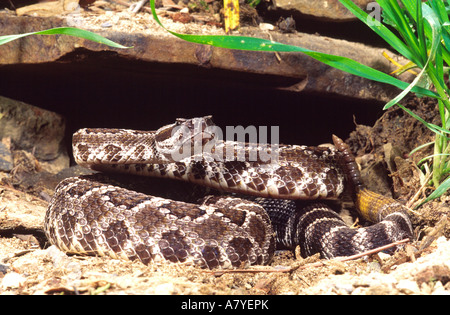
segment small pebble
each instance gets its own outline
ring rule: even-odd
[[[15,289],[13,288],[18,288],[23,285],[26,279],[24,276],[18,273],[14,272],[10,272],[5,275],[2,280],[1,285],[4,289],[10,288]]]
[[[260,23],[259,26],[260,29],[264,31],[271,31],[275,29],[274,25],[267,23]]]
[[[9,268],[9,266],[4,264],[0,264],[0,273],[6,274]]]
[[[62,265],[68,257],[65,253],[62,252],[59,248],[54,245],[52,245],[46,250],[47,254],[47,256],[52,262],[54,267],[58,267]]]
[[[111,22],[105,22],[101,24],[101,27],[104,28],[109,28],[113,26]]]
[[[408,294],[416,294],[420,293],[420,290],[416,281],[414,281],[406,279],[402,279],[396,284],[396,288],[403,293]]]
[[[8,172],[12,170],[13,166],[13,158],[11,152],[7,146],[1,142],[0,143],[0,171],[3,171]]]
[[[348,294],[351,294],[355,289],[353,285],[349,283],[339,283],[335,285],[336,290],[338,290],[338,292],[344,292]]]
[[[72,280],[76,280],[81,278],[81,267],[79,263],[71,259],[63,252],[54,245],[51,245],[47,250],[47,256],[52,262],[54,267],[63,269],[68,279]]]

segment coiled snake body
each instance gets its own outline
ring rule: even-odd
[[[154,132],[113,129],[82,129],[73,135],[73,149],[76,162],[93,170],[122,172],[179,179],[205,185],[228,192],[251,195],[250,199],[227,196],[205,198],[199,205],[147,195],[112,185],[95,177],[74,177],[63,180],[58,186],[46,214],[45,225],[46,237],[65,252],[102,255],[133,260],[138,259],[147,264],[152,261],[186,262],[209,268],[226,268],[269,263],[276,247],[294,248],[299,245],[303,256],[319,253],[326,258],[350,255],[412,236],[412,227],[405,208],[395,201],[364,189],[353,157],[344,143],[338,138],[333,138],[336,148],[280,145],[276,147],[218,140],[210,117],[181,119]],[[337,199],[347,186],[351,190],[360,215],[375,224],[366,228],[349,229],[338,214],[319,199]],[[251,159],[252,149],[259,153]],[[263,159],[264,154],[273,158]]]

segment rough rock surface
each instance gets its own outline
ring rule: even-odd
[[[202,68],[207,67],[211,70],[223,70],[255,75],[270,79],[273,87],[294,92],[307,92],[342,96],[364,100],[388,101],[398,93],[397,89],[382,84],[357,77],[329,67],[301,53],[292,53],[254,52],[235,50],[229,50],[189,43],[181,40],[169,34],[153,21],[150,14],[132,15],[127,11],[109,13],[97,16],[80,11],[76,18],[72,15],[44,18],[28,16],[13,16],[7,13],[0,13],[0,34],[16,34],[73,24],[78,27],[94,31],[126,46],[134,46],[130,49],[112,49],[99,44],[67,36],[36,36],[28,37],[0,46],[0,64],[19,64],[53,62],[68,62],[81,47],[86,48],[89,52],[114,51],[111,57],[120,56],[125,63],[131,60],[142,62],[141,70],[151,75],[151,68],[145,63],[154,62],[162,64],[169,63],[173,65],[190,65]],[[317,35],[300,33],[288,34],[264,31],[254,27],[241,27],[240,35],[269,39],[283,43],[351,58],[385,72],[394,71],[394,66],[381,55],[385,49],[374,48],[363,45]],[[223,30],[213,26],[178,23],[161,17],[162,22],[171,30],[182,33],[209,34],[224,35]],[[111,24],[107,31],[101,26],[107,22]],[[399,57],[389,53],[394,58],[402,62]],[[409,79],[408,74],[404,74],[404,79]],[[71,56],[68,61],[64,56]]]
[[[342,21],[353,20],[356,18],[337,0],[312,1],[304,0],[274,0],[274,6],[279,9],[294,11],[298,12],[302,14],[313,16],[315,18],[325,20],[333,20]],[[367,5],[374,1],[366,0],[358,0],[353,2],[362,9],[367,9]]]
[[[65,128],[65,122],[63,117],[55,113],[21,102],[0,96],[0,139],[8,138],[13,150],[25,150],[32,153],[36,158],[43,161],[52,161],[58,158],[62,155],[66,157],[66,161],[63,165],[61,169],[68,166],[68,160],[63,143]]]

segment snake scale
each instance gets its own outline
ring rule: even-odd
[[[156,131],[139,131],[119,129],[82,129],[73,134],[73,152],[77,164],[102,172],[120,172],[177,179],[208,186],[232,194],[204,198],[199,204],[189,203],[148,195],[110,184],[97,175],[66,178],[57,187],[46,214],[45,229],[47,238],[62,250],[71,253],[107,256],[132,260],[138,259],[144,263],[165,261],[194,264],[206,268],[233,268],[270,262],[276,248],[294,248],[299,245],[303,257],[318,253],[325,258],[353,255],[398,240],[412,237],[413,232],[406,208],[396,201],[377,194],[364,188],[354,158],[343,141],[333,135],[334,147],[312,147],[293,145],[270,146],[220,140],[215,133],[211,116],[179,120]],[[364,228],[354,229],[348,228],[338,214],[328,206],[326,200],[339,198],[346,188],[351,192],[359,215],[374,224]],[[261,159],[263,152],[277,159]],[[251,160],[251,150],[261,153]]]

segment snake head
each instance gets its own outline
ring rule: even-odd
[[[172,162],[176,162],[188,157],[201,154],[205,145],[216,138],[217,126],[213,123],[211,114],[208,116],[188,119],[180,118],[176,119],[175,123],[167,125],[157,130],[155,136],[155,144],[158,151],[167,159]]]

